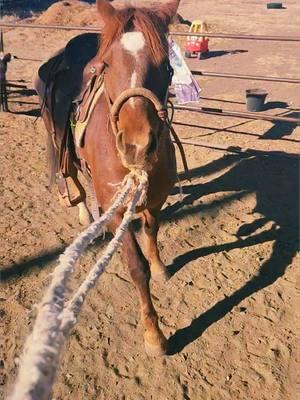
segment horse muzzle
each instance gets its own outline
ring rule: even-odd
[[[126,141],[126,135],[124,131],[119,129],[119,115],[123,105],[130,99],[134,97],[140,97],[148,100],[153,105],[159,119],[165,122],[167,115],[167,111],[154,93],[147,89],[143,88],[132,88],[124,91],[119,95],[112,105],[110,111],[110,116],[112,128],[116,138],[116,144],[124,166],[146,169],[151,169],[151,164],[157,160],[158,138],[154,132],[147,133],[148,141],[146,145],[142,146],[133,142],[128,143]],[[140,132],[141,135],[146,133]]]
[[[143,146],[137,144],[132,141],[128,143],[126,140],[126,133],[122,130],[117,133],[116,140],[116,145],[122,161],[123,165],[128,168],[136,168],[143,169],[147,171],[152,169],[153,164],[157,161],[158,157],[157,155],[158,149],[158,139],[154,133],[150,133],[146,136],[149,138],[147,145]]]

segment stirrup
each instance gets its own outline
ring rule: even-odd
[[[77,205],[82,201],[81,195],[79,192],[79,195],[73,198],[72,197],[70,191],[69,185],[66,177],[65,177],[61,174],[60,173],[57,177],[57,183],[59,194],[64,205],[68,207],[73,207]]]

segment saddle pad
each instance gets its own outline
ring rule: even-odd
[[[87,125],[97,102],[102,94],[104,90],[104,73],[98,76],[95,80],[91,80],[88,82],[88,86],[92,86],[86,93],[85,97],[83,100],[75,117],[76,122],[74,134],[75,143],[77,147],[82,147],[84,142],[84,136]]]

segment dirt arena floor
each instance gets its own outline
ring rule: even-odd
[[[298,234],[298,166],[296,156],[299,152],[300,128],[292,123],[268,122],[181,112],[176,112],[174,125],[180,137],[206,146],[184,146],[193,176],[192,182],[182,181],[183,196],[181,200],[177,185],[161,213],[160,250],[172,277],[166,284],[151,283],[154,301],[163,331],[169,339],[169,355],[161,358],[150,358],[145,354],[143,346],[143,329],[138,314],[138,303],[135,291],[118,253],[85,304],[79,322],[65,346],[53,391],[52,400],[109,400],[295,400],[297,396],[297,373],[299,366],[299,258],[297,254]],[[24,341],[34,322],[35,308],[48,284],[59,255],[83,228],[79,225],[76,210],[62,207],[55,193],[48,190],[45,148],[45,130],[40,119],[36,120],[39,112],[37,98],[31,89],[30,81],[38,65],[52,53],[66,43],[76,32],[19,29],[5,30],[5,49],[18,57],[9,64],[8,78],[11,82],[28,88],[11,88],[9,105],[11,113],[0,113],[1,185],[1,211],[0,376],[0,400],[6,398],[16,377],[18,362]],[[179,12],[187,20],[199,18],[207,21],[212,32],[299,36],[300,4],[296,1],[284,1],[285,10],[267,10],[263,1],[182,0]],[[245,74],[299,78],[300,45],[296,43],[210,39],[211,58],[204,60],[190,60],[191,69]],[[299,117],[300,101],[298,86],[289,84],[202,77],[198,80],[202,88],[201,105],[245,111],[245,88],[260,87],[269,92],[265,113]],[[98,25],[94,6],[69,0],[54,5],[47,11],[26,21],[40,23]],[[106,243],[100,240],[90,247],[78,266],[73,283],[81,281]],[[223,147],[231,151],[220,151],[215,147]],[[181,163],[178,157],[178,167],[181,172]]]

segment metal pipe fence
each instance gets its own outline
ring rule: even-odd
[[[275,116],[262,113],[253,113],[227,110],[205,107],[197,107],[186,105],[175,105],[173,109],[216,115],[220,116],[220,115],[233,117],[265,120],[268,121],[278,121],[296,124],[300,124],[300,119],[298,118]],[[231,39],[266,41],[291,42],[300,42],[300,37],[286,36],[252,35],[244,35],[221,33],[195,33],[171,31],[170,36],[188,36],[205,37]],[[298,84],[300,83],[300,79],[250,75],[232,74],[221,72],[197,71],[191,71],[195,75],[206,76],[222,78],[239,79],[278,82],[283,83]],[[74,26],[50,25],[16,23],[4,23],[0,23],[0,28],[14,28],[37,29],[77,31],[92,32],[101,32],[101,29],[96,27]]]
[[[248,40],[263,41],[267,41],[300,42],[300,37],[288,36],[279,36],[257,35],[240,35],[236,34],[218,33],[200,33],[180,32],[172,31],[169,33],[173,36],[189,36],[204,37],[213,38],[236,39]]]
[[[173,106],[175,110],[189,111],[193,112],[197,112],[206,114],[227,116],[234,117],[249,119],[261,120],[272,121],[277,121],[298,124],[300,123],[300,118],[287,117],[270,115],[263,113],[240,112],[238,111],[225,110],[217,108],[203,107],[199,107],[188,105],[177,105],[177,104]]]
[[[252,40],[274,41],[295,42],[300,42],[300,37],[288,36],[281,36],[259,35],[244,35],[221,33],[196,33],[184,32],[170,31],[170,35],[175,36],[189,36],[219,38],[233,39]],[[40,29],[69,30],[73,30],[91,32],[99,32],[102,30],[97,27],[75,26],[49,25],[35,24],[13,23],[6,23],[0,22],[0,27],[5,28],[17,28]]]
[[[61,25],[30,24],[26,23],[6,23],[0,22],[0,28],[15,28],[36,29],[57,30],[65,30],[70,31],[72,30],[90,32],[96,32],[100,33],[101,29],[97,27],[76,26],[68,25],[65,26]]]
[[[205,71],[193,70],[192,73],[197,76],[219,77],[221,78],[240,79],[245,80],[266,81],[285,83],[299,84],[300,83],[300,79],[288,78],[271,77],[265,76],[249,75],[235,74],[225,73],[211,72]]]

